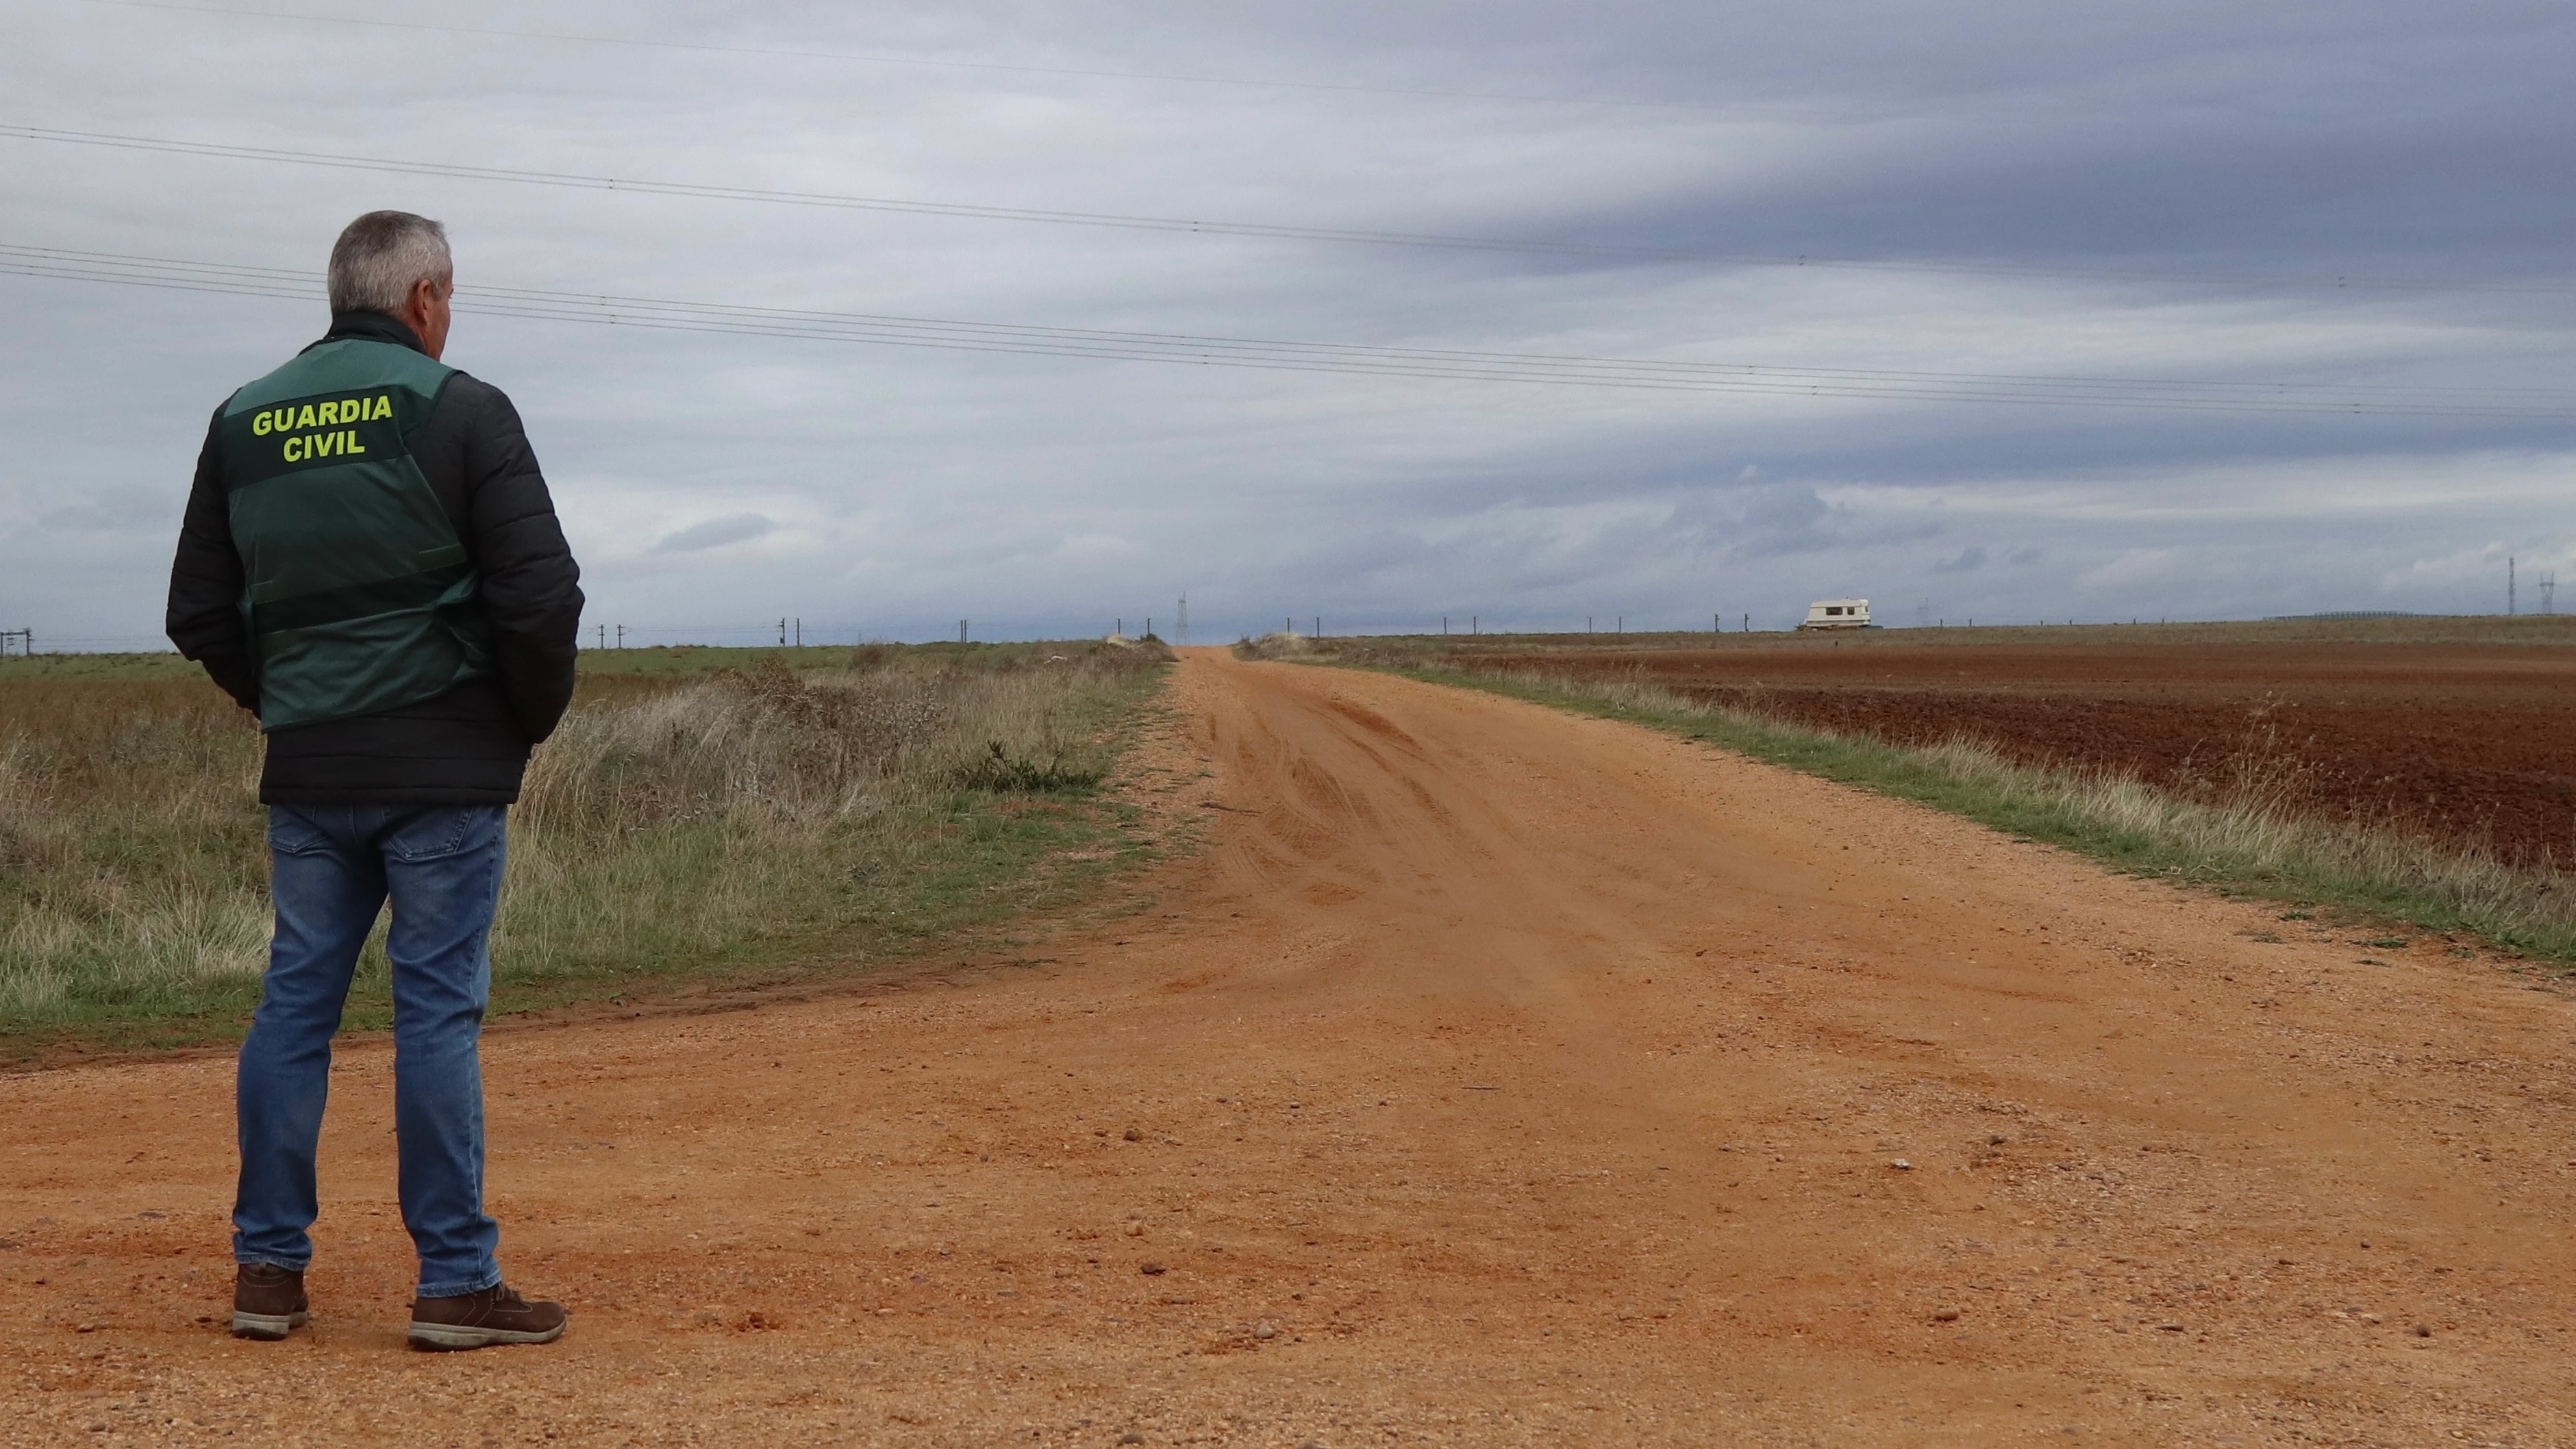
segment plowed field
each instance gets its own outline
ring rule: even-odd
[[[2320,643],[1921,647],[1852,639],[1850,646],[1539,652],[1454,658],[1577,676],[1647,679],[1714,702],[1745,705],[1798,722],[1909,744],[1937,743],[1962,733],[1990,741],[2024,762],[2112,769],[2194,794],[2221,791],[2249,779],[2301,807],[2360,823],[2493,846],[2515,862],[2576,864],[2576,649],[2559,647]]]
[[[488,1036],[492,1197],[511,1280],[574,1307],[568,1337],[552,1347],[419,1356],[400,1346],[412,1263],[395,1211],[388,1044],[345,1042],[325,1140],[313,1327],[278,1345],[226,1338],[231,1063],[216,1055],[0,1076],[0,1442],[12,1444],[700,1444],[1455,1446],[2550,1444],[2576,1443],[2576,1243],[2564,1207],[2576,1179],[2576,1004],[2427,941],[2401,951],[2131,878],[1946,817],[1627,726],[1391,677],[1199,655],[1173,681],[1179,725],[1145,793],[1205,813],[1208,837],[1144,915],[1026,952],[723,1014],[585,1020]]]

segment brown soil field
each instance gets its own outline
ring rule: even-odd
[[[79,1064],[0,1077],[0,1442],[16,1444],[368,1443],[1134,1445],[2536,1445],[2576,1443],[2576,1237],[2565,1216],[2576,1100],[2576,1004],[2430,938],[2400,950],[2089,865],[1946,816],[1625,725],[1379,674],[1238,662],[1200,650],[1179,667],[1153,796],[1204,816],[1205,848],[1171,867],[1149,912],[1025,950],[719,1014],[579,1017],[490,1034],[491,1196],[512,1281],[574,1307],[569,1336],[552,1347],[419,1356],[400,1347],[412,1263],[395,1211],[388,1043],[344,1042],[326,1140],[313,1327],[278,1345],[227,1338],[231,1064],[219,1055]]]
[[[2576,647],[2343,641],[2114,643],[2038,642],[2036,629],[1997,643],[1942,647],[1854,638],[1711,647],[1549,648],[1445,651],[1456,664],[1660,683],[1709,702],[1747,707],[1792,721],[1917,746],[1973,735],[2026,763],[2110,770],[2204,797],[2247,781],[2277,792],[2288,804],[2362,824],[2492,847],[2516,864],[2576,864]]]

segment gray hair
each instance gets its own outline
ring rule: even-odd
[[[381,210],[359,216],[341,233],[330,255],[327,286],[329,304],[334,313],[359,310],[395,313],[405,304],[417,283],[425,279],[438,282],[443,290],[452,287],[452,260],[442,224],[408,212]]]

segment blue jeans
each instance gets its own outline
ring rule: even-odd
[[[488,935],[497,902],[505,851],[504,806],[270,807],[275,930],[263,995],[238,1061],[237,1106],[241,1170],[234,1216],[236,1260],[302,1271],[313,1256],[308,1230],[318,1213],[315,1165],[336,1033],[360,949],[389,897],[400,1203],[420,1260],[419,1296],[454,1296],[498,1284],[497,1224],[483,1212],[484,1118],[477,1042],[489,991]]]

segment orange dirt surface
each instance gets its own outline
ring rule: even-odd
[[[0,1079],[0,1443],[124,1443],[1330,1445],[2564,1444],[2576,1441],[2569,1195],[2576,1007],[2428,939],[2399,950],[2096,869],[1969,824],[1633,728],[1395,678],[1191,654],[1176,673],[1178,800],[1214,806],[1204,848],[1123,928],[1059,936],[1034,968],[993,964],[726,1015],[585,1021],[488,1037],[492,1199],[512,1282],[573,1305],[560,1345],[424,1356],[401,1347],[411,1263],[395,1210],[387,1044],[347,1044],[328,1130],[312,1327],[275,1346],[227,1338],[230,1062],[217,1057],[74,1066]]]

